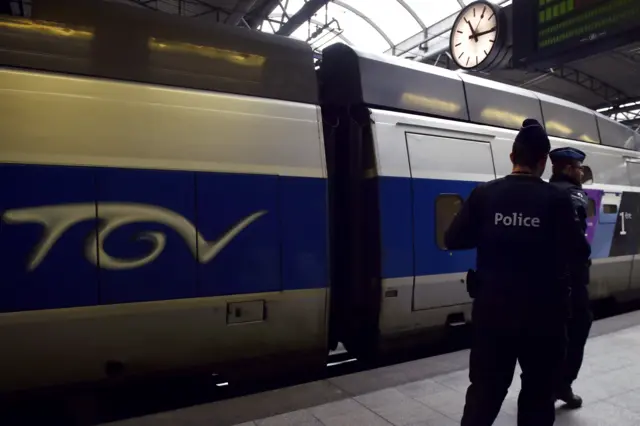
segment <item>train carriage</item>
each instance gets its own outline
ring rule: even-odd
[[[99,4],[81,25],[7,18],[0,21],[1,58],[0,192],[2,277],[0,284],[0,338],[4,349],[0,369],[0,387],[9,388],[99,379],[114,368],[130,374],[210,365],[212,373],[228,372],[227,363],[243,372],[255,360],[255,370],[263,370],[265,358],[286,365],[321,365],[326,356],[326,311],[328,290],[326,173],[316,78],[311,50],[302,42],[281,38],[264,40],[260,34],[234,29],[192,25],[191,20],[140,11],[124,5]],[[113,23],[122,18],[126,23],[113,34]],[[127,37],[128,44],[113,43],[114,37]]]
[[[464,282],[467,270],[474,267],[475,251],[448,251],[444,245],[444,233],[462,202],[477,184],[511,173],[509,152],[524,118],[534,118],[545,125],[553,147],[572,146],[587,152],[585,188],[591,198],[587,237],[594,248],[590,290],[592,298],[636,297],[639,233],[633,221],[640,206],[638,181],[640,134],[593,111],[561,99],[466,74],[381,55],[362,52],[339,43],[324,50],[320,75],[322,83],[321,101],[325,120],[325,137],[330,181],[343,180],[338,185],[351,189],[330,213],[344,229],[340,234],[352,233],[351,249],[345,250],[338,239],[332,239],[332,288],[341,289],[346,300],[339,300],[331,321],[350,325],[342,339],[360,356],[426,341],[419,335],[470,321],[471,306]],[[543,178],[548,179],[552,171],[549,163]],[[365,315],[351,313],[359,309],[367,310]],[[335,130],[332,123],[341,123]]]
[[[634,223],[640,212],[640,137],[629,129],[593,111],[559,99],[464,74],[386,56],[365,53],[340,44],[326,48],[317,72],[311,48],[299,41],[111,4],[88,4],[70,15],[34,15],[34,20],[0,17],[0,260],[0,340],[3,344],[0,391],[99,380],[117,371],[131,375],[196,368],[235,377],[257,373],[285,374],[323,367],[329,350],[341,342],[358,358],[370,358],[405,347],[430,342],[450,326],[470,321],[470,300],[465,289],[465,271],[474,265],[474,251],[451,252],[443,244],[443,233],[474,185],[510,173],[510,147],[524,118],[536,118],[546,126],[553,147],[574,146],[588,153],[586,189],[590,196],[589,239],[593,248],[591,298],[638,297],[640,286],[640,226]]]

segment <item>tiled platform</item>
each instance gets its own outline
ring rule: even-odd
[[[238,424],[245,426],[272,426],[315,425],[337,426],[376,425],[453,426],[458,425],[464,403],[464,395],[468,382],[468,350],[453,353],[279,390],[113,423],[112,426],[180,425],[199,426],[224,426]],[[640,311],[596,322],[593,327],[581,375],[575,386],[575,391],[585,399],[585,406],[580,410],[568,411],[558,407],[557,426],[640,426]],[[516,400],[520,385],[518,371],[495,426],[516,425]]]

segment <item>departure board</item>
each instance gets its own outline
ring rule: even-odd
[[[556,56],[561,58],[568,53],[574,60],[579,55],[588,56],[595,53],[607,43],[606,48],[617,47],[610,43],[616,40],[623,44],[632,40],[626,40],[621,36],[640,29],[640,0],[514,0],[513,28],[514,34],[514,60],[524,60],[528,63]]]

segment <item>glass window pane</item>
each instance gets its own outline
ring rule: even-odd
[[[281,14],[283,11],[281,5],[286,7],[286,13],[290,16],[297,12],[301,9],[305,2],[304,0],[289,0],[288,2],[282,1],[280,3],[273,11],[272,14]]]
[[[269,25],[269,22],[265,20],[262,24],[260,31],[271,34],[275,33],[274,32],[271,25]],[[276,26],[273,27],[276,28]]]
[[[436,220],[436,241],[439,248],[446,251],[446,247],[444,243],[444,235],[451,224],[455,216],[459,211],[463,202],[462,198],[456,194],[442,194],[437,197],[435,202]]]
[[[369,18],[384,31],[395,45],[421,30],[420,26],[410,13],[395,0],[378,0],[374,1],[368,0],[342,0],[342,2],[358,10]]]
[[[593,173],[590,167],[591,166],[583,165],[583,174],[582,183],[583,185],[592,184],[594,183],[593,179]]]
[[[364,50],[376,52],[381,52],[389,48],[388,44],[380,34],[364,20],[347,10],[333,3],[329,3],[327,7],[321,8],[308,23],[303,24],[290,36],[310,43],[314,49],[321,50],[332,44],[339,42],[353,45]],[[287,15],[290,16],[296,13],[304,4],[304,0],[290,0],[287,6]],[[283,13],[282,8],[278,7],[272,13],[269,18],[274,21],[282,20]],[[263,26],[264,31],[273,33],[271,26],[267,22]],[[276,31],[281,27],[278,22],[271,22]],[[318,32],[317,29],[328,23],[327,27]]]
[[[596,214],[596,206],[595,201],[591,198],[588,199],[587,217],[590,218],[595,216]]]
[[[343,34],[357,47],[361,49],[373,52],[382,52],[390,47],[381,35],[365,21],[356,15],[341,7],[333,3],[329,3],[328,6],[330,17],[334,18],[344,32]]]
[[[356,9],[373,21],[387,36],[394,45],[420,32],[421,28],[419,24],[403,6],[396,0],[338,0],[338,4],[331,2],[327,6],[320,9],[313,18],[311,27],[306,23],[294,32],[293,37],[310,42],[317,50],[337,42],[349,42],[353,45],[364,50],[379,52],[383,52],[389,49],[389,45],[381,35],[365,21],[350,11],[339,5],[341,3]],[[459,0],[403,0],[427,26],[432,25],[460,11],[461,7]],[[286,5],[286,12],[289,17],[299,11],[306,0],[289,0],[280,4]],[[279,5],[270,15],[270,19],[279,19],[284,12]],[[330,27],[321,31],[313,37],[308,37],[326,22],[331,22]],[[273,32],[271,26],[265,22],[262,28],[264,32]],[[498,5],[506,0],[490,0]],[[275,30],[279,29],[279,24],[273,23]],[[467,4],[473,0],[463,0]],[[445,41],[447,36],[440,36]]]
[[[431,0],[404,0],[411,7],[427,26],[431,25],[461,10],[461,7],[457,0],[439,0],[435,1]]]
[[[322,27],[323,23],[314,19],[309,23],[303,25],[292,34],[292,37],[309,42],[315,50],[319,51],[333,44],[340,42],[346,44],[351,44],[350,40],[343,35],[344,31],[338,28],[337,25],[333,24],[323,30],[313,37],[309,38],[312,33],[316,32],[318,28]]]

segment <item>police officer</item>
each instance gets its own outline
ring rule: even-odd
[[[592,316],[589,305],[589,297],[588,290],[590,261],[585,261],[572,266],[570,274],[571,294],[571,315],[567,325],[568,342],[565,363],[556,391],[556,398],[563,401],[568,408],[578,408],[582,406],[582,399],[573,393],[572,384],[577,377],[583,360],[584,349],[592,322]],[[549,155],[553,168],[553,172],[550,182],[570,197],[576,214],[576,218],[584,235],[587,231],[587,218],[588,196],[582,189],[583,169],[582,164],[586,156],[584,152],[574,148],[567,147],[552,150]]]
[[[518,426],[551,426],[555,421],[554,377],[562,366],[566,341],[565,323],[568,313],[569,284],[566,278],[568,265],[590,256],[590,248],[574,217],[574,212],[570,201],[560,190],[541,179],[550,149],[550,142],[544,129],[536,120],[526,119],[515,140],[510,157],[514,168],[511,175],[476,186],[445,234],[445,243],[448,249],[456,250],[477,248],[476,282],[473,306],[473,340],[470,357],[470,385],[468,391],[461,426],[491,426],[497,416],[512,380],[517,360],[522,368],[522,388],[518,401]]]

